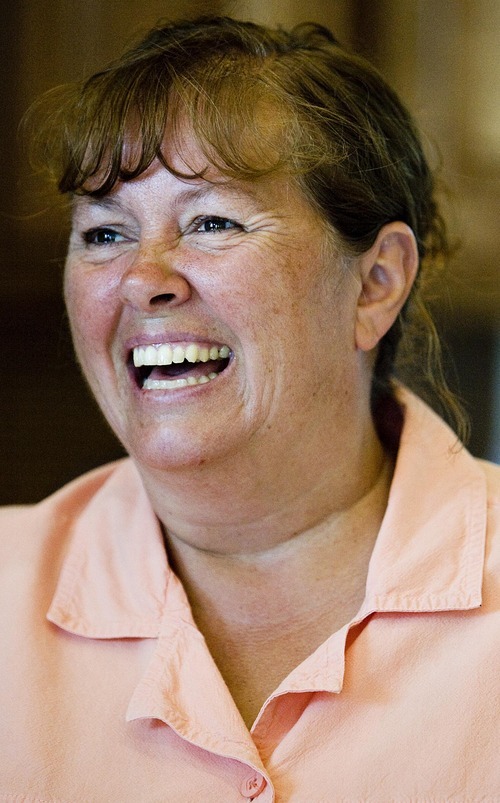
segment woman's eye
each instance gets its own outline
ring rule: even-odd
[[[91,245],[112,245],[118,242],[123,241],[124,237],[114,230],[110,228],[106,228],[98,228],[87,231],[83,234],[83,239],[86,244]]]
[[[242,227],[234,221],[226,218],[214,216],[199,218],[195,223],[195,231],[203,233],[218,233],[233,229],[239,229]]]

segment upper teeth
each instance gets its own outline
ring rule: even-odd
[[[173,363],[181,363],[186,360],[191,363],[202,362],[207,362],[211,360],[226,359],[230,354],[230,350],[228,346],[199,346],[195,343],[191,343],[186,346],[166,344],[158,345],[160,346],[149,345],[145,347],[135,347],[133,351],[133,360],[135,367],[160,365],[158,366],[169,365]]]

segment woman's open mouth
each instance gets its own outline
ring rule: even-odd
[[[185,345],[164,343],[157,345],[140,346],[133,349],[132,356],[135,378],[138,385],[142,390],[170,390],[207,383],[214,379],[228,366],[231,355],[230,348],[226,345],[202,345],[192,342]]]

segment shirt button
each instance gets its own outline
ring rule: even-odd
[[[261,774],[255,773],[243,781],[240,788],[242,795],[247,798],[253,798],[259,795],[266,787],[267,783],[264,777]]]

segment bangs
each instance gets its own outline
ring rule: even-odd
[[[81,86],[69,90],[59,111],[64,125],[52,124],[59,137],[59,147],[51,149],[60,192],[101,196],[107,194],[118,181],[129,181],[139,176],[157,159],[172,173],[182,178],[205,177],[210,167],[225,177],[252,180],[278,171],[303,172],[305,160],[309,170],[315,149],[304,147],[304,123],[300,123],[296,112],[250,63],[242,64],[242,58],[229,60],[226,55],[196,70],[191,66],[189,74],[176,74],[167,60],[145,62],[100,73]],[[183,145],[187,133],[193,134],[206,160],[204,167],[193,168]],[[176,152],[187,167],[185,172],[173,168],[165,154]]]

